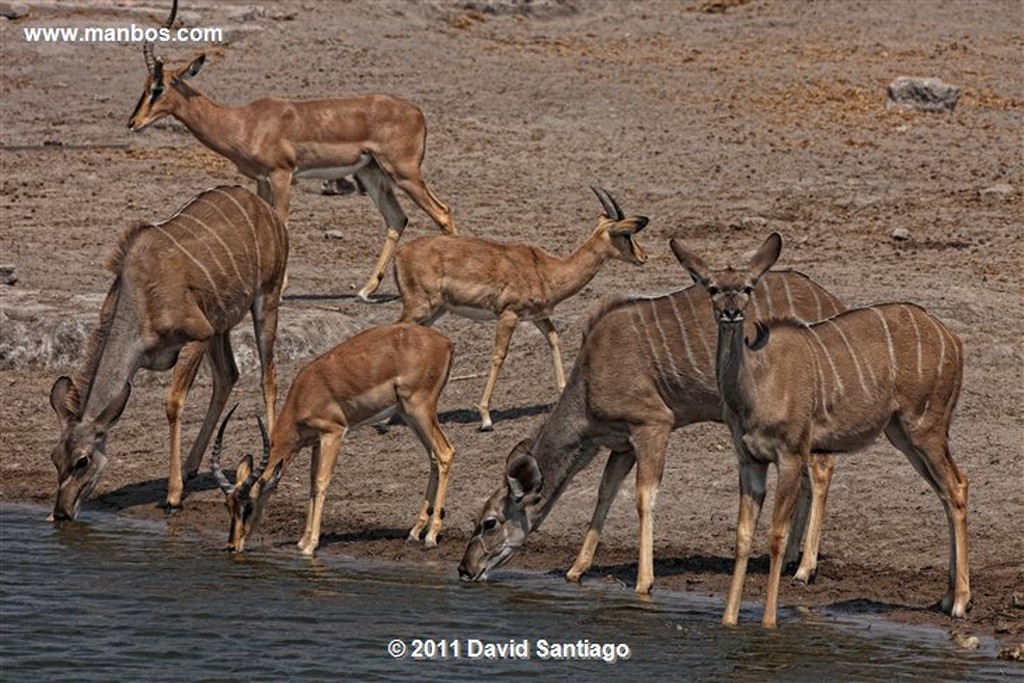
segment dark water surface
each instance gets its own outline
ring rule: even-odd
[[[880,619],[842,623],[781,613],[782,627],[769,633],[758,626],[756,613],[744,611],[740,629],[723,629],[719,624],[721,601],[662,591],[649,601],[638,600],[629,589],[567,586],[556,577],[506,574],[505,582],[486,584],[460,584],[452,567],[429,560],[420,568],[331,557],[308,561],[290,548],[260,550],[240,558],[228,555],[210,538],[174,534],[161,524],[145,525],[95,513],[85,522],[53,527],[40,507],[1,505],[0,510],[0,678],[4,681],[200,681],[547,680],[657,680],[786,681],[1005,680],[990,647],[968,653],[957,651],[941,631],[900,628]]]

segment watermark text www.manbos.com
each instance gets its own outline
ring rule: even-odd
[[[88,27],[23,27],[23,35],[26,42],[41,43],[135,43],[149,42],[162,43],[174,42],[217,43],[223,42],[223,30],[219,27],[183,27],[175,29],[163,27],[143,27],[132,24],[128,26]]]
[[[570,641],[551,640],[542,638],[534,639],[487,640],[474,638],[452,638],[448,639],[412,638],[408,639],[392,639],[387,646],[387,653],[394,659],[427,660],[461,660],[496,661],[533,660],[566,661],[594,660],[612,664],[632,657],[632,650],[627,643],[599,642],[584,638]]]

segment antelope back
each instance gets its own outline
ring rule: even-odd
[[[156,320],[167,312],[179,309],[185,292],[191,292],[209,318],[237,322],[245,313],[256,296],[279,287],[284,275],[288,252],[288,238],[284,225],[270,206],[251,192],[239,186],[219,186],[199,194],[168,220],[158,224],[134,226],[123,234],[110,262],[110,269],[150,307],[143,319]]]
[[[717,330],[709,296],[704,288],[695,285],[663,296],[614,300],[605,304],[592,315],[585,332],[585,341],[580,357],[587,358],[592,373],[609,371],[624,375],[648,375],[662,388],[670,403],[691,402],[713,404],[717,402],[716,358]],[[745,323],[748,337],[753,338],[755,321],[778,317],[794,317],[802,320],[817,321],[836,315],[845,309],[840,300],[803,274],[795,271],[771,271],[760,279],[754,289],[749,310],[753,313]],[[718,405],[710,405],[711,414],[695,416],[701,419],[720,419]]]

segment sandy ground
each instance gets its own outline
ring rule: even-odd
[[[1015,644],[1024,640],[1022,331],[1022,141],[1024,14],[1020,2],[581,2],[279,2],[268,15],[240,22],[235,3],[186,3],[192,24],[231,28],[228,46],[158,45],[157,54],[180,62],[204,46],[209,60],[193,84],[219,102],[240,104],[262,94],[302,97],[378,92],[399,94],[423,107],[429,126],[425,176],[467,234],[533,242],[565,255],[594,228],[599,207],[587,185],[607,186],[627,211],[652,217],[641,239],[652,257],[641,269],[614,262],[556,312],[567,367],[576,355],[587,310],[606,295],[663,292],[689,284],[667,246],[675,236],[702,253],[736,257],[778,229],[787,242],[779,265],[805,271],[851,305],[903,299],[924,305],[963,338],[966,350],[965,384],[951,436],[954,456],[971,481],[969,519],[974,609],[959,625],[931,608],[945,589],[947,533],[940,504],[925,483],[887,441],[841,459],[830,494],[818,580],[809,587],[784,585],[781,603],[886,615]],[[17,266],[17,283],[2,287],[0,500],[52,502],[56,478],[48,456],[59,434],[47,395],[54,378],[74,368],[84,321],[92,321],[111,278],[103,266],[118,231],[135,220],[163,220],[198,191],[218,183],[249,182],[170,119],[130,138],[125,127],[146,75],[138,44],[28,44],[21,33],[25,26],[157,25],[166,16],[164,4],[80,2],[32,4],[28,18],[1,21],[0,262]],[[427,553],[402,542],[426,483],[427,459],[406,427],[356,431],[346,440],[328,502],[321,552],[457,565],[481,502],[500,483],[505,455],[543,422],[556,391],[546,344],[532,326],[518,330],[493,401],[496,432],[479,434],[474,413],[491,353],[493,325],[448,317],[436,326],[456,342],[454,375],[442,398],[442,422],[458,453],[440,550]],[[282,398],[299,365],[358,329],[395,320],[400,302],[358,303],[353,295],[366,278],[383,238],[382,222],[366,197],[321,197],[318,181],[302,181],[294,189],[289,227],[293,243],[279,349]],[[731,567],[737,495],[735,462],[724,426],[709,424],[683,429],[673,437],[655,527],[656,587],[724,595]],[[136,517],[158,517],[166,483],[165,375],[141,372],[131,402],[107,443],[112,462],[88,509],[105,509]],[[595,500],[603,456],[580,475],[511,566],[560,573],[570,566]],[[634,581],[636,557],[635,495],[627,483],[616,504],[588,580]],[[952,114],[902,113],[885,109],[885,86],[898,75],[937,76],[963,89]],[[292,543],[303,526],[308,456],[304,454],[286,474],[262,528],[263,543]],[[174,526],[223,533],[227,520],[220,491],[206,472],[193,484]],[[227,449],[233,453],[257,447],[253,417],[261,406],[250,350],[235,395],[243,403]],[[746,598],[763,599],[767,541],[761,521]],[[186,415],[186,444],[198,428],[210,385],[202,371]],[[435,233],[430,219],[403,197],[411,222],[405,238]],[[379,292],[396,294],[390,273]],[[908,230],[909,240],[891,239],[896,228]]]

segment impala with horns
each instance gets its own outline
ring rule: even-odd
[[[550,318],[556,305],[578,292],[591,281],[607,260],[618,259],[637,264],[645,263],[646,255],[634,237],[649,223],[645,216],[626,216],[613,198],[604,189],[592,188],[599,198],[604,212],[591,236],[566,258],[554,256],[533,245],[501,243],[477,238],[423,237],[402,246],[396,255],[394,273],[404,304],[399,321],[430,325],[447,312],[484,320],[498,319],[490,372],[479,407],[482,432],[493,428],[489,409],[491,398],[514,331],[520,320],[532,321],[546,338],[552,352],[557,386],[561,392],[565,382],[556,329]]]
[[[202,144],[233,162],[242,174],[257,181],[259,195],[274,206],[283,221],[287,220],[292,180],[296,178],[335,179],[354,174],[382,214],[387,226],[387,238],[370,278],[358,294],[365,301],[376,290],[408,220],[395,195],[394,186],[402,190],[433,219],[444,233],[454,235],[456,231],[450,208],[439,200],[426,185],[420,172],[426,145],[426,127],[423,111],[406,100],[383,94],[304,100],[263,98],[239,107],[220,106],[186,82],[198,74],[206,58],[202,53],[185,66],[171,68],[153,54],[153,43],[145,43],[143,49],[148,72],[143,92],[128,123],[129,130],[137,133],[168,114],[182,122]],[[178,5],[175,0],[165,27],[172,26]]]
[[[639,525],[639,558],[635,591],[647,594],[653,587],[653,518],[655,502],[665,468],[667,444],[672,431],[697,422],[722,421],[721,402],[715,376],[715,329],[708,296],[702,288],[692,286],[663,296],[623,298],[605,302],[594,312],[585,328],[584,340],[567,386],[535,438],[521,442],[507,459],[504,480],[483,507],[459,568],[462,578],[477,580],[509,559],[544,520],[577,473],[587,466],[602,448],[611,449],[598,490],[598,500],[582,546],[566,577],[577,582],[590,567],[609,511],[626,475],[636,466],[636,496]],[[753,318],[776,315],[823,319],[844,309],[840,301],[801,273],[790,271],[766,273],[752,295]],[[814,574],[826,495],[833,471],[832,457],[822,455],[809,462],[806,473],[818,483],[813,501],[808,498],[811,488],[806,486],[799,511],[807,526],[803,555],[796,578],[808,582]],[[799,540],[795,535],[786,553],[791,561],[797,557]],[[753,334],[753,319],[747,325]]]
[[[388,325],[361,332],[306,364],[296,376],[268,441],[261,424],[263,456],[255,469],[251,456],[244,456],[232,484],[221,469],[220,460],[224,430],[230,415],[223,421],[212,451],[212,470],[225,495],[230,517],[229,549],[240,552],[258,524],[285,468],[304,447],[312,447],[311,482],[305,530],[297,545],[304,554],[312,556],[319,544],[322,513],[327,489],[346,433],[359,426],[376,423],[397,413],[401,415],[429,453],[430,474],[425,496],[408,539],[417,542],[422,538],[427,548],[435,547],[442,524],[446,491],[455,452],[437,421],[438,398],[448,379],[453,353],[452,342],[439,332],[413,325]]]
[[[99,324],[92,332],[76,378],[60,377],[51,388],[50,401],[64,429],[52,456],[59,477],[53,519],[72,519],[98,482],[107,462],[105,451],[108,432],[118,420],[129,398],[132,378],[139,368],[161,371],[175,367],[165,407],[170,427],[170,459],[166,505],[170,511],[180,507],[183,490],[181,458],[181,417],[186,397],[204,356],[209,359],[213,377],[212,394],[203,424],[188,456],[183,472],[191,477],[196,471],[238,375],[230,343],[230,331],[251,311],[262,372],[263,397],[268,420],[273,423],[276,394],[276,374],[273,357],[280,296],[288,253],[288,237],[283,223],[269,205],[244,188],[224,185],[199,194],[164,223],[134,225],[122,233],[107,266],[116,277],[101,308]]]
[[[783,548],[787,543],[803,465],[813,453],[841,453],[867,447],[881,432],[899,449],[938,495],[947,515],[950,541],[948,589],[940,604],[953,617],[964,617],[970,601],[967,526],[967,480],[953,461],[947,435],[962,384],[963,352],[961,341],[937,319],[916,305],[905,303],[882,304],[848,311],[812,325],[788,318],[758,322],[754,339],[746,338],[743,324],[755,286],[781,254],[782,238],[773,232],[752,256],[736,268],[712,269],[701,258],[673,240],[670,247],[696,283],[709,292],[718,329],[717,380],[739,462],[740,497],[734,572],[722,623],[736,625],[752,538],[764,498],[768,464],[777,464],[778,482],[771,525],[769,578],[762,625],[775,627]]]

